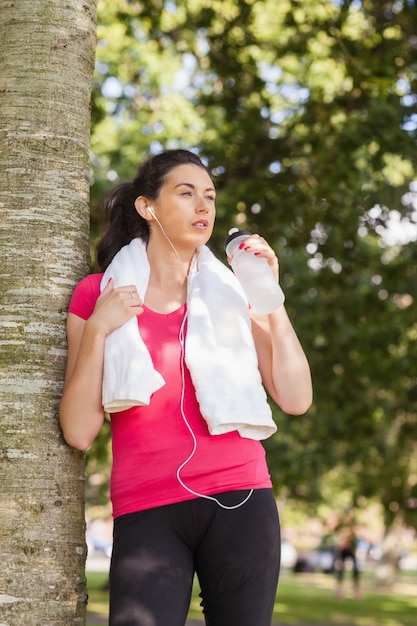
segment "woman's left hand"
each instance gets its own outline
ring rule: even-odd
[[[248,238],[243,241],[239,247],[240,249],[249,254],[253,254],[265,259],[270,267],[277,281],[279,280],[279,264],[278,259],[274,251],[264,238],[257,234],[251,234]]]

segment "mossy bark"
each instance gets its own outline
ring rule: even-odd
[[[84,455],[68,447],[63,440],[58,421],[58,406],[62,389],[66,356],[65,317],[72,286],[89,268],[89,147],[91,79],[94,67],[96,28],[96,0],[3,0],[0,15],[1,100],[0,117],[0,244],[1,250],[0,295],[0,461],[1,483],[0,516],[0,551],[2,558],[0,577],[0,623],[9,626],[64,626],[84,624],[86,610],[84,505]]]

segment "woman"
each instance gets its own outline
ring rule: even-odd
[[[107,202],[109,227],[98,246],[97,257],[101,273],[88,276],[76,286],[68,312],[68,364],[59,417],[67,443],[85,451],[93,442],[102,425],[105,411],[110,412],[113,454],[111,489],[114,523],[114,540],[110,574],[110,626],[182,626],[186,623],[194,572],[199,580],[206,625],[263,626],[270,625],[279,572],[280,537],[279,522],[263,447],[259,441],[275,431],[263,385],[281,408],[289,414],[303,414],[313,401],[308,363],[283,306],[268,316],[254,316],[234,275],[206,247],[215,221],[215,188],[208,171],[197,156],[185,150],[171,150],[152,156],[140,166],[134,182],[117,187]],[[265,257],[278,281],[278,260],[265,239],[253,234],[245,242],[245,253]]]

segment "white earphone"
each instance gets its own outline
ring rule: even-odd
[[[175,247],[171,241],[164,228],[160,221],[156,215],[153,207],[152,206],[148,206],[147,205],[146,210],[149,214],[153,216],[154,219],[160,228],[164,236],[167,240],[174,251],[177,258],[180,264],[184,264],[180,257]]]

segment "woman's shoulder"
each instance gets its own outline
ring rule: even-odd
[[[97,300],[100,294],[100,285],[103,274],[101,273],[96,273],[94,274],[90,274],[81,279],[75,287],[71,298],[68,311],[84,319],[88,319],[93,311]]]
[[[92,289],[96,290],[97,288],[100,292],[100,284],[104,273],[93,273],[87,275],[78,282],[76,288]]]

